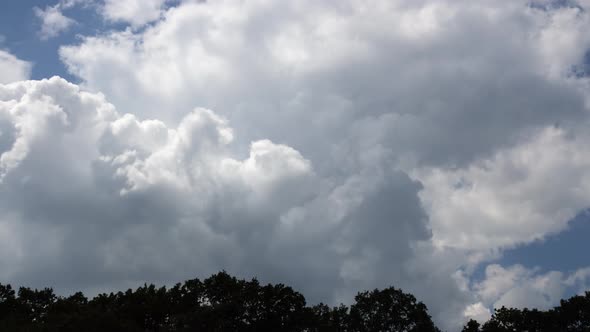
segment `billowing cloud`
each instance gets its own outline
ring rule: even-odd
[[[422,162],[458,166],[520,140],[522,131],[544,125],[575,121],[584,115],[581,93],[552,78],[555,73],[567,75],[571,67],[582,61],[588,42],[582,36],[588,15],[576,8],[560,8],[550,12],[527,7],[525,3],[485,2],[475,5],[453,2],[417,2],[409,6],[406,2],[377,1],[368,7],[352,0],[333,7],[306,2],[297,5],[262,1],[239,5],[230,2],[188,3],[167,11],[163,20],[138,35],[125,31],[99,37],[89,37],[79,45],[62,48],[61,55],[71,72],[81,77],[87,88],[105,93],[114,104],[139,111],[148,116],[174,122],[182,118],[182,109],[193,107],[194,103],[215,109],[236,123],[236,129],[253,138],[267,137],[288,142],[319,156],[331,154],[346,160],[344,147],[363,144],[373,147],[378,144],[406,163]],[[565,54],[550,54],[552,39],[543,36],[560,34],[580,36],[559,50]],[[553,22],[566,14],[576,22],[564,26]],[[335,147],[332,142],[345,139],[352,141]],[[467,29],[476,30],[477,34],[464,34]],[[300,135],[300,129],[305,127],[307,135]],[[568,63],[562,63],[567,51]],[[129,94],[143,96],[130,99]],[[343,138],[341,132],[351,133]]]
[[[28,79],[30,76],[32,65],[31,63],[21,60],[16,57],[10,53],[4,50],[0,50],[0,84],[4,84]]]
[[[60,287],[106,288],[146,279],[165,282],[226,268],[229,272],[293,284],[314,301],[348,301],[355,290],[394,284],[424,299],[442,328],[455,329],[466,315],[484,317],[494,303],[536,304],[537,293],[503,289],[488,296],[497,281],[470,286],[469,275],[480,262],[500,255],[502,250],[562,231],[573,216],[590,205],[588,137],[588,73],[584,71],[590,42],[587,3],[571,5],[546,1],[344,1],[329,3],[314,1],[183,1],[168,9],[163,2],[106,1],[103,14],[109,19],[109,6],[127,6],[109,20],[128,22],[131,28],[81,38],[77,44],[62,47],[59,54],[70,72],[81,79],[80,88],[57,79],[4,86],[2,102],[2,186],[6,200],[2,210],[3,234],[15,234],[4,257],[6,278],[36,282],[37,275]],[[490,276],[515,274],[514,280],[536,279],[538,274],[497,267],[504,270]],[[61,270],[67,264],[78,267],[66,277]],[[560,275],[556,285],[575,277]],[[552,302],[562,293],[554,292],[549,298]],[[526,297],[517,303],[515,293]]]
[[[389,284],[391,280],[405,280],[404,286],[418,290],[418,281],[430,277],[411,265],[413,258],[423,255],[413,247],[416,241],[428,241],[431,235],[417,194],[421,187],[404,173],[390,169],[387,164],[376,164],[340,179],[321,176],[315,172],[313,163],[294,148],[265,139],[251,142],[245,151],[231,149],[236,136],[227,120],[210,110],[198,108],[188,113],[174,128],[158,120],[143,120],[132,114],[121,114],[99,94],[85,92],[55,76],[51,80],[21,82],[0,87],[0,122],[3,133],[0,160],[2,243],[7,243],[0,257],[2,264],[11,268],[3,269],[1,279],[28,284],[50,283],[60,290],[105,288],[145,280],[166,282],[226,269],[237,274],[286,281],[304,290],[313,301],[347,299],[360,287]]]
[[[426,188],[421,194],[430,216],[435,235],[434,241],[439,246],[449,246],[472,250],[490,250],[501,247],[509,247],[543,238],[549,234],[554,234],[565,229],[568,222],[588,206],[588,195],[590,191],[590,157],[585,148],[590,143],[590,139],[583,129],[588,125],[586,121],[579,125],[577,133],[573,135],[564,129],[549,127],[532,134],[526,142],[498,152],[488,159],[479,160],[463,169],[431,169],[416,173]]]

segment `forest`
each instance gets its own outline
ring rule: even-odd
[[[343,304],[333,307],[320,303],[310,307],[302,294],[283,284],[262,284],[257,280],[241,280],[222,271],[203,280],[195,279],[185,281],[168,288],[145,284],[137,289],[100,294],[89,300],[81,291],[66,297],[56,295],[51,288],[37,289],[21,287],[17,290],[10,285],[0,284],[0,331],[28,332],[77,331],[127,331],[131,332],[208,331],[316,331],[367,332],[371,331],[412,332],[440,331],[433,322],[425,305],[412,295],[394,287],[359,292],[350,306]],[[503,308],[497,309],[490,320],[481,324],[473,320],[467,321],[461,332],[550,331],[590,331],[590,292],[561,301],[560,305],[550,310]]]

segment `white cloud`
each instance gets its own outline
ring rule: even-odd
[[[112,21],[120,21],[125,22],[137,27],[156,20],[161,16],[163,7],[167,0],[105,0],[104,5],[101,10],[101,12],[106,19]]]
[[[552,23],[565,9],[549,13],[527,9],[525,3],[491,2],[469,5],[447,2],[408,4],[404,2],[376,1],[369,7],[353,0],[333,7],[305,1],[297,5],[261,1],[242,4],[227,2],[187,3],[167,11],[163,20],[141,33],[120,32],[100,37],[89,37],[79,45],[62,48],[61,55],[71,72],[81,77],[88,88],[106,93],[114,104],[169,121],[178,121],[183,114],[180,110],[192,107],[195,101],[212,106],[235,123],[246,135],[257,133],[317,149],[317,138],[328,135],[327,142],[337,139],[338,132],[356,130],[366,144],[385,141],[384,149],[409,160],[450,163],[462,162],[487,153],[499,146],[514,144],[522,129],[582,116],[579,94],[544,75],[557,59],[541,51],[547,42],[539,36],[553,28]],[[582,39],[560,51],[579,55],[586,42]],[[465,35],[465,29],[470,29],[475,20],[480,36]],[[575,26],[582,30],[587,14],[579,13]],[[308,126],[308,142],[300,134],[300,128]],[[420,36],[408,32],[408,26],[420,32]],[[160,109],[178,109],[161,114]],[[143,97],[130,99],[129,93]],[[314,120],[309,124],[309,114],[313,114]],[[279,128],[276,123],[291,124]]]
[[[120,116],[102,96],[86,93],[58,78],[42,81],[31,81],[0,87],[0,118],[3,131],[0,160],[2,195],[14,192],[2,203],[3,219],[10,223],[8,216],[13,215],[20,225],[17,229],[30,227],[40,219],[49,230],[67,238],[61,225],[68,224],[78,231],[87,227],[98,227],[104,231],[91,215],[100,210],[103,204],[121,206],[106,214],[98,213],[102,223],[117,225],[116,233],[123,237],[132,235],[131,228],[151,223],[146,218],[161,223],[159,227],[185,227],[196,232],[209,232],[222,238],[226,236],[208,224],[219,220],[209,220],[205,212],[219,204],[217,195],[228,196],[228,214],[233,200],[245,195],[255,198],[273,188],[273,182],[280,187],[283,180],[294,179],[288,185],[294,185],[310,174],[311,166],[298,152],[288,147],[267,141],[253,142],[250,158],[243,160],[233,158],[224,147],[232,141],[231,130],[222,119],[209,110],[198,109],[191,113],[175,128],[169,128],[157,120],[140,121],[131,115]],[[144,211],[137,199],[158,202],[157,216]],[[27,268],[29,256],[25,256],[22,268],[4,270],[5,276]],[[16,246],[28,250],[26,240],[15,235]],[[269,204],[268,200],[277,200],[274,195],[265,195],[262,202],[252,201],[252,204]],[[269,171],[275,175],[270,179],[261,179],[255,174]],[[44,204],[53,205],[55,215],[43,213]],[[48,255],[68,248],[52,244]],[[67,206],[85,206],[89,211],[64,209]],[[117,257],[103,257],[113,264],[118,264]],[[231,181],[236,176],[243,177],[243,183]],[[21,210],[22,204],[31,205],[31,209]],[[280,198],[292,200],[296,198],[284,195]],[[191,249],[185,242],[180,249]],[[96,238],[97,244],[108,239]],[[93,246],[89,251],[102,250]],[[39,171],[51,177],[39,176]],[[50,245],[41,240],[38,245]],[[228,220],[233,223],[246,220]],[[159,219],[168,213],[169,218]]]
[[[560,7],[549,11],[528,7],[526,2],[487,1],[476,4],[449,2],[416,2],[376,1],[369,7],[353,0],[333,7],[308,2],[292,5],[261,1],[238,5],[230,1],[211,3],[187,3],[167,11],[164,20],[142,33],[121,32],[102,37],[89,37],[80,45],[62,48],[61,54],[71,72],[83,78],[88,88],[105,92],[115,104],[175,123],[180,117],[172,111],[162,115],[161,109],[181,109],[197,100],[204,105],[213,105],[246,135],[270,137],[293,144],[311,157],[322,172],[349,171],[383,157],[414,174],[416,165],[433,171],[430,178],[416,177],[427,182],[423,196],[436,195],[431,217],[437,241],[477,249],[487,249],[530,240],[561,230],[570,217],[587,205],[582,187],[575,201],[567,203],[570,186],[562,184],[552,203],[561,209],[546,214],[538,195],[547,172],[559,172],[559,168],[537,169],[533,159],[526,165],[514,165],[530,183],[520,187],[505,186],[511,175],[493,167],[508,167],[523,149],[536,148],[539,154],[545,151],[544,142],[527,143],[526,136],[560,122],[567,135],[572,125],[586,117],[583,93],[565,76],[571,66],[579,63],[590,43],[584,32],[590,24],[589,14],[576,8]],[[456,188],[450,179],[437,181],[434,176],[477,172],[479,165],[490,170],[462,177],[489,176],[477,202],[468,205],[467,188]],[[584,176],[585,154],[580,144],[568,147],[579,156],[574,166],[561,155],[549,154],[543,161],[549,166],[575,167]],[[477,239],[477,219],[487,214],[481,227],[493,230]],[[447,202],[453,196],[461,206],[452,211]],[[496,190],[514,190],[510,199]],[[475,231],[463,234],[464,225]],[[128,94],[143,96],[129,100]],[[562,46],[553,47],[557,37]],[[472,244],[463,244],[473,235]],[[514,228],[522,230],[510,236]],[[479,31],[475,36],[465,31]],[[555,154],[563,153],[558,145]],[[516,228],[504,227],[513,222]],[[502,225],[489,224],[492,219]],[[485,209],[480,200],[487,200]]]
[[[590,143],[590,138],[584,132],[585,123],[580,125],[578,133],[574,136],[565,130],[549,127],[533,134],[522,143],[508,149],[501,150],[489,158],[478,160],[463,169],[446,169],[434,168],[416,172],[418,179],[426,186],[421,196],[429,213],[434,233],[434,241],[439,247],[449,246],[472,250],[490,250],[496,248],[509,247],[543,238],[547,235],[557,233],[566,228],[568,222],[581,211],[589,206],[590,180],[590,156],[584,147]]]
[[[570,287],[574,287],[575,291],[581,294],[590,289],[590,267],[588,267],[579,269],[573,273],[565,280],[565,284]]]
[[[590,43],[590,36],[585,32],[590,22],[590,16],[586,12],[590,6],[584,5],[587,7],[577,7],[565,8],[558,11],[547,20],[546,25],[539,33],[539,42],[540,53],[544,56],[547,69],[551,75],[556,76],[567,74],[571,69],[572,64],[577,64],[582,62]]]
[[[4,84],[29,79],[32,67],[31,63],[18,59],[18,58],[6,51],[0,50],[0,84]]]
[[[464,312],[464,316],[466,317],[466,320],[470,319],[474,319],[479,322],[485,322],[490,319],[492,314],[489,308],[485,307],[481,302],[477,302],[468,306],[467,307]]]
[[[41,29],[39,32],[40,37],[43,41],[57,36],[61,33],[68,30],[72,26],[77,22],[69,17],[64,16],[61,10],[61,6],[59,4],[54,6],[48,6],[43,9],[37,7],[33,7],[35,15],[41,20]]]
[[[473,289],[480,301],[468,306],[464,313],[466,317],[478,319],[481,323],[489,318],[492,310],[504,306],[510,308],[535,308],[546,310],[558,305],[560,300],[566,297],[566,291],[579,282],[587,282],[590,276],[587,272],[588,268],[582,268],[568,275],[558,271],[550,271],[543,273],[539,273],[538,269],[528,269],[520,265],[516,265],[505,268],[497,264],[491,264],[486,267],[484,280],[474,284]]]
[[[94,0],[60,0],[58,4],[58,6],[62,8],[63,9],[67,9],[72,8],[76,6],[87,6],[92,5],[93,1]]]

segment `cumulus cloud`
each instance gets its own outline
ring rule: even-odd
[[[1,262],[12,267],[2,271],[1,279],[28,284],[52,283],[58,290],[91,289],[147,280],[166,282],[226,269],[239,275],[256,276],[269,280],[283,280],[304,290],[313,301],[351,298],[353,290],[374,285],[386,286],[392,280],[405,280],[403,285],[418,290],[419,281],[430,277],[411,265],[412,257],[423,256],[414,247],[415,241],[427,241],[431,236],[417,194],[421,187],[404,173],[388,169],[387,165],[376,165],[340,180],[326,178],[316,174],[313,163],[294,148],[265,139],[251,142],[245,152],[231,149],[235,135],[227,119],[210,110],[198,108],[188,113],[174,128],[158,120],[142,120],[133,114],[121,114],[100,94],[89,93],[55,76],[51,80],[21,82],[0,87],[0,127],[3,133],[0,155],[2,243],[8,243],[0,258]]]
[[[588,194],[590,190],[590,175],[587,171],[590,166],[590,156],[584,147],[590,143],[590,138],[585,133],[586,121],[573,136],[563,129],[549,127],[534,133],[530,139],[509,149],[504,149],[485,159],[478,160],[464,169],[444,169],[436,168],[423,171],[417,176],[426,187],[420,196],[427,207],[435,235],[434,242],[439,246],[451,246],[471,250],[488,250],[500,247],[512,247],[518,244],[530,242],[565,229],[568,222],[588,206]]]
[[[101,12],[106,19],[112,21],[126,22],[135,27],[141,26],[147,23],[157,20],[162,13],[163,7],[166,2],[171,0],[105,0]]]
[[[558,271],[549,271],[541,274],[537,268],[529,269],[521,265],[516,265],[508,267],[503,267],[497,264],[491,264],[486,267],[484,280],[474,284],[473,288],[480,301],[468,307],[465,312],[466,317],[478,319],[484,321],[489,318],[493,309],[504,306],[510,308],[538,308],[544,310],[557,306],[562,298],[566,297],[566,291],[571,290],[580,291],[574,287],[588,282],[590,276],[587,266],[569,274]]]
[[[526,3],[488,2],[469,5],[452,2],[418,2],[410,6],[406,2],[377,1],[369,7],[353,1],[334,6],[323,6],[306,1],[299,5],[259,2],[238,5],[230,2],[188,3],[167,11],[163,20],[138,35],[125,31],[99,37],[88,37],[79,45],[61,48],[61,56],[72,73],[81,77],[88,88],[106,93],[114,104],[140,111],[147,116],[175,122],[197,100],[204,106],[214,108],[235,122],[238,129],[248,135],[262,135],[287,141],[303,149],[312,145],[319,155],[344,153],[330,143],[340,138],[340,132],[351,132],[355,144],[380,145],[408,163],[412,161],[461,165],[467,161],[518,141],[521,130],[562,120],[571,121],[584,115],[579,93],[550,78],[548,70],[559,57],[548,56],[541,50],[550,49],[551,41],[540,37],[556,29],[552,23],[557,15],[577,9],[564,8],[549,12],[527,8]],[[568,52],[570,61],[581,61],[587,42],[581,37],[560,52]],[[587,13],[579,12],[570,28],[583,34]],[[478,35],[466,35],[465,30],[475,24]],[[301,127],[308,127],[306,136],[299,135]],[[127,98],[128,94],[140,95],[144,98]],[[162,108],[179,110],[160,113]],[[566,71],[565,64],[557,66]]]
[[[565,228],[569,219],[590,205],[588,138],[588,78],[575,70],[584,64],[589,44],[590,15],[583,2],[576,5],[524,1],[343,1],[331,3],[312,1],[186,1],[168,9],[163,2],[105,1],[103,13],[108,20],[130,23],[131,28],[81,38],[79,43],[62,47],[59,54],[70,72],[81,79],[80,88],[57,79],[6,86],[2,91],[2,191],[7,194],[1,220],[14,236],[7,255],[5,277],[35,283],[37,274],[62,287],[108,287],[144,279],[169,281],[224,268],[234,273],[291,283],[313,300],[348,301],[356,290],[393,284],[422,298],[443,328],[454,329],[462,323],[465,315],[484,317],[495,303],[514,303],[521,294],[529,304],[545,304],[537,286],[515,287],[519,280],[551,280],[550,298],[555,299],[570,276],[491,267],[487,281],[473,288],[468,279],[476,264],[501,254],[502,249],[542,238]],[[65,263],[79,267],[67,277],[60,272]],[[502,274],[510,278],[503,287]]]
[[[32,65],[31,63],[21,60],[16,57],[10,53],[4,50],[0,50],[0,84],[4,84],[28,79],[30,76]]]
[[[61,4],[53,6],[48,6],[43,9],[38,7],[34,7],[34,12],[37,17],[41,20],[41,29],[39,32],[40,37],[43,41],[57,36],[61,33],[68,30],[72,26],[77,23],[74,19],[64,16],[62,12],[62,8]],[[65,6],[71,6],[67,2]]]

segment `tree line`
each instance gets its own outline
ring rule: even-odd
[[[65,297],[56,295],[50,287],[41,290],[22,287],[16,290],[9,285],[0,284],[0,331],[29,332],[71,332],[117,331],[136,332],[207,331],[304,331],[372,332],[376,331],[431,332],[440,331],[431,320],[426,306],[412,295],[392,287],[381,290],[359,292],[350,306],[343,305],[332,307],[321,303],[313,306],[308,306],[303,295],[284,284],[271,284],[261,285],[256,279],[248,280],[237,279],[223,271],[203,280],[194,279],[179,283],[169,288],[146,284],[134,290],[99,294],[90,300],[81,292]],[[560,307],[548,311],[508,309],[504,308],[498,309],[490,320],[482,325],[475,321],[469,321],[462,330],[467,332],[512,331],[590,331],[590,292],[562,302]]]
[[[170,288],[145,285],[134,290],[107,294],[100,294],[90,300],[79,292],[67,297],[57,296],[52,289],[33,290],[23,287],[16,291],[9,285],[0,285],[0,331],[30,332],[43,331],[77,332],[84,331],[166,332],[171,331],[395,331],[437,331],[423,303],[417,301],[415,297],[392,287],[386,289],[359,293],[354,304],[349,306],[330,307],[324,304],[307,306],[303,295],[282,284],[273,284],[262,285],[255,279],[249,281],[236,279],[223,271],[202,281],[198,279],[188,280]]]
[[[521,309],[501,307],[495,310],[490,320],[481,325],[478,321],[470,320],[463,328],[462,332],[562,332],[590,332],[590,292],[585,292],[585,294],[574,296],[566,300],[561,300],[560,305],[548,310],[529,309],[527,308]]]

